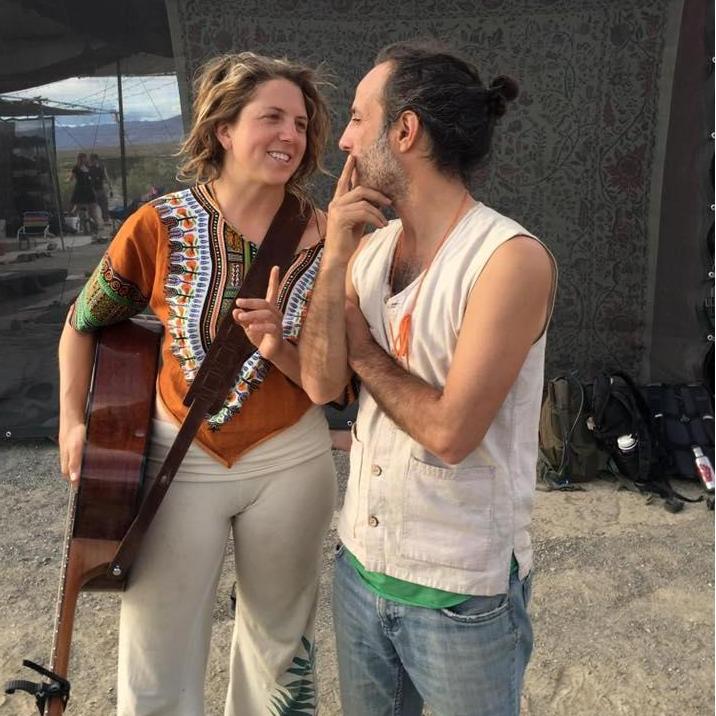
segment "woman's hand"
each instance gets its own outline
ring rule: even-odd
[[[355,158],[349,154],[337,184],[333,199],[328,206],[326,238],[326,252],[333,253],[347,261],[355,250],[364,232],[366,223],[381,228],[388,224],[380,209],[391,205],[391,200],[380,192],[371,188],[353,185],[353,178],[355,171]]]
[[[68,428],[64,428],[61,424],[59,434],[59,441],[61,472],[65,479],[69,478],[71,484],[77,484],[79,479],[86,434],[86,428],[84,423],[77,423]]]
[[[272,360],[281,350],[283,343],[283,316],[276,304],[279,286],[279,266],[274,266],[271,271],[265,299],[236,299],[236,307],[232,313],[234,320],[243,327],[247,337],[265,359]]]

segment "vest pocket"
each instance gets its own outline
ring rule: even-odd
[[[493,501],[495,468],[490,466],[439,467],[425,463],[411,456],[408,464],[403,494],[401,533],[399,539],[399,552],[404,557],[429,563],[470,570],[484,570],[487,565],[495,527]]]

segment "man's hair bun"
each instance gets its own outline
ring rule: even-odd
[[[488,91],[489,95],[490,111],[494,116],[499,117],[505,113],[507,108],[507,102],[513,101],[519,95],[519,89],[517,83],[511,78],[505,75],[494,78],[490,84]]]

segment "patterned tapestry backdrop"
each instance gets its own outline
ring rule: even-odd
[[[323,63],[332,74],[335,88],[330,92],[336,141],[346,122],[355,84],[370,67],[376,51],[388,42],[419,37],[439,37],[476,61],[485,82],[502,73],[516,78],[522,90],[497,129],[491,163],[475,178],[475,194],[486,203],[520,221],[552,247],[560,266],[560,286],[548,348],[547,374],[576,369],[586,376],[603,367],[618,367],[645,379],[655,249],[657,241],[662,167],[670,90],[682,0],[507,0],[417,0],[399,3],[375,0],[244,0],[167,0],[184,100],[190,91],[186,82],[204,60],[220,52],[248,50],[291,57],[316,65]],[[324,177],[317,184],[317,197],[326,202],[334,181]],[[334,144],[328,166],[338,172],[343,159]]]

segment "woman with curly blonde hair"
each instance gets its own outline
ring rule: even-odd
[[[83,411],[89,382],[94,331],[150,307],[165,327],[147,476],[155,476],[188,409],[181,403],[214,337],[219,322],[230,310],[257,350],[244,364],[221,409],[204,421],[146,535],[123,597],[120,624],[118,710],[119,716],[201,716],[204,712],[204,687],[213,609],[229,531],[233,532],[237,578],[237,604],[225,714],[312,713],[316,707],[314,628],[322,540],[334,510],[335,482],[328,429],[322,409],[312,404],[301,387],[297,344],[323,247],[325,218],[310,199],[306,182],[319,169],[329,130],[329,115],[313,71],[296,63],[246,52],[216,58],[203,67],[195,85],[194,124],[182,147],[181,175],[194,186],[150,201],[125,222],[71,310],[60,343],[61,401],[60,450],[63,475],[77,480],[85,434]],[[236,299],[247,271],[287,193],[297,197],[307,223],[292,264],[282,279],[274,268],[265,299]]]

